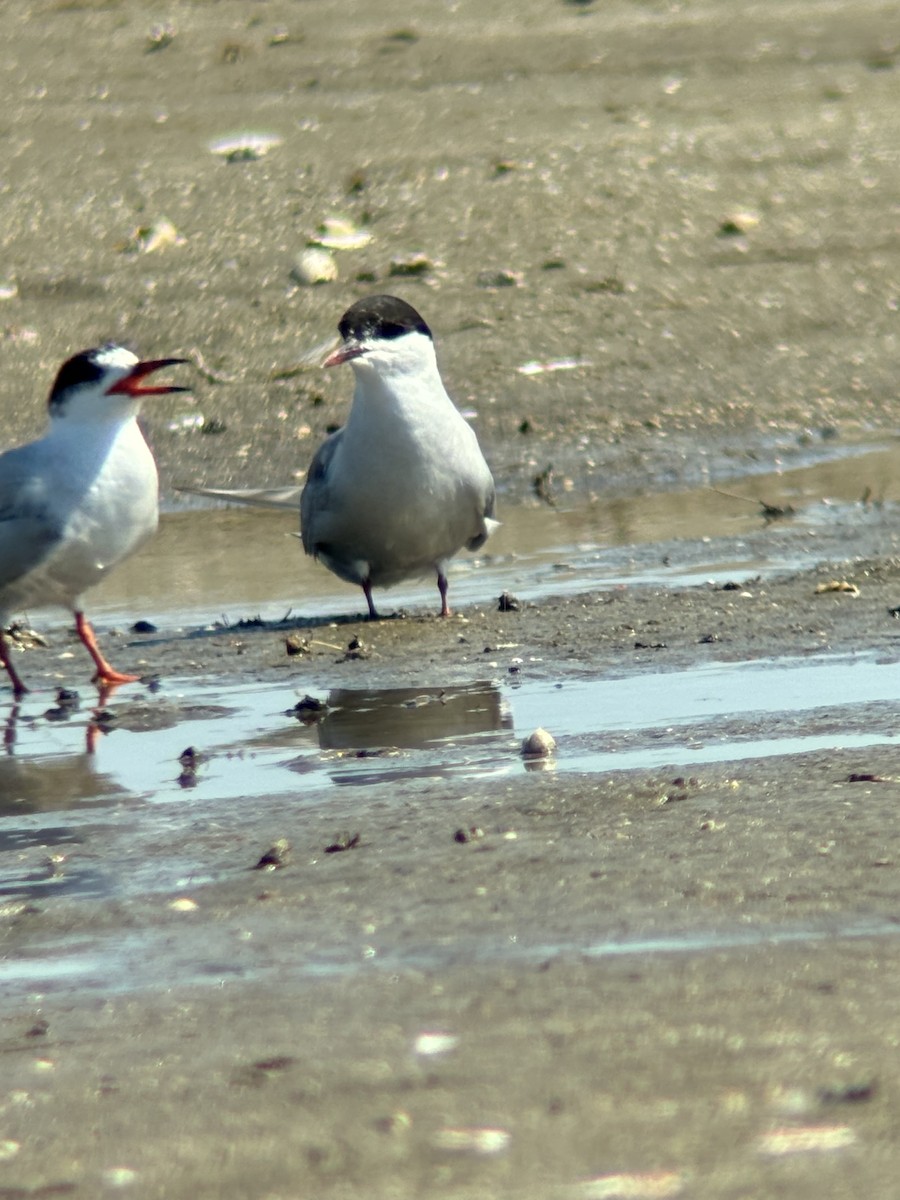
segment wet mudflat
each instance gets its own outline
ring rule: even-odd
[[[891,1197],[896,1181],[897,677],[900,589],[896,510],[896,11],[887,4],[686,5],[528,3],[490,16],[466,2],[412,15],[408,6],[186,3],[171,17],[135,4],[27,4],[10,13],[4,60],[3,412],[8,441],[35,432],[49,375],[65,354],[107,336],[131,337],[144,352],[191,355],[197,367],[193,407],[168,398],[146,416],[170,512],[157,541],[98,592],[96,613],[116,665],[147,671],[147,681],[95,702],[80,650],[57,620],[21,662],[35,692],[2,713],[0,1187],[16,1195],[243,1196]],[[431,321],[448,387],[471,416],[498,476],[505,527],[482,559],[460,563],[450,582],[458,614],[439,622],[430,583],[387,594],[382,623],[356,621],[361,599],[300,558],[291,515],[190,508],[176,487],[294,484],[318,439],[346,410],[350,379],[315,369],[345,304],[372,289],[405,294]],[[303,288],[291,271],[318,223],[338,212],[373,237],[362,250],[336,252],[337,282]],[[551,763],[523,763],[518,743],[540,723],[558,739]],[[265,155],[216,153],[217,140],[246,130],[271,138]],[[50,714],[60,685],[81,692],[66,720]],[[793,521],[766,522],[760,503],[799,509]],[[326,707],[301,719],[293,706],[310,694]],[[519,597],[516,611],[497,611],[501,590]]]

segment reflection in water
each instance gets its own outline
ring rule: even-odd
[[[333,784],[363,786],[464,774],[468,778],[496,773],[506,767],[507,750],[485,745],[484,736],[513,729],[512,717],[497,685],[486,682],[452,688],[337,689],[329,693],[327,709],[316,723],[320,751],[326,752],[324,765]],[[290,769],[305,774],[322,772],[323,764],[319,755],[305,754],[288,764]]]
[[[93,757],[82,753],[71,753],[52,758],[34,758],[11,756],[0,758],[0,816],[59,811],[90,805],[107,805],[123,798],[126,794],[118,784],[99,770]]]
[[[496,685],[485,682],[459,688],[437,689],[400,688],[375,690],[339,689],[329,692],[327,712],[318,723],[319,743],[323,750],[363,750],[385,747],[412,749],[423,748],[442,741],[512,728],[512,721]]]
[[[117,720],[92,757],[83,751],[88,712],[81,711],[62,724],[37,715],[21,720],[15,755],[0,756],[0,829],[5,818],[141,799],[155,808],[184,803],[188,794],[181,784],[185,746],[192,746],[201,754],[188,791],[192,805],[220,806],[228,800],[296,793],[297,775],[304,776],[304,797],[320,803],[333,784],[369,786],[436,776],[470,780],[525,771],[517,738],[541,725],[551,728],[560,745],[554,769],[591,772],[642,769],[665,763],[749,758],[814,749],[824,735],[835,748],[891,742],[884,714],[893,711],[898,691],[896,664],[862,654],[813,658],[705,664],[661,676],[647,672],[616,678],[523,681],[510,691],[488,682],[440,688],[337,689],[327,693],[324,711],[307,724],[286,703],[285,685],[170,681],[168,692],[113,705]],[[812,719],[817,709],[829,716],[828,728]]]
[[[318,719],[304,725],[287,705],[285,685],[172,681],[170,692],[116,705],[116,728],[92,756],[83,752],[87,711],[74,712],[68,722],[49,721],[44,713],[21,718],[15,755],[0,756],[0,896],[30,897],[55,894],[125,894],[203,878],[207,867],[202,848],[188,833],[198,822],[216,826],[229,819],[229,802],[247,803],[326,806],[336,787],[377,790],[387,803],[410,803],[422,779],[480,780],[515,777],[525,770],[517,738],[545,723],[560,743],[555,770],[590,773],[686,766],[840,747],[855,748],[896,743],[892,720],[897,698],[896,664],[863,654],[756,662],[707,664],[662,676],[648,673],[614,679],[526,680],[507,692],[488,681],[442,689],[334,689]],[[187,744],[198,752],[193,785],[187,793],[179,783]],[[161,829],[183,829],[186,837],[160,859],[157,847]],[[84,837],[87,845],[56,867],[52,848]],[[98,806],[116,806],[108,820],[98,824]],[[106,829],[118,846],[117,856],[107,855]],[[66,811],[64,827],[55,814]]]

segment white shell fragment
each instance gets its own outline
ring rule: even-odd
[[[527,376],[533,376],[553,372],[573,370],[583,367],[589,367],[593,365],[590,360],[571,358],[544,361],[530,360],[517,368],[518,373]]]
[[[484,1156],[499,1154],[507,1150],[511,1140],[510,1134],[505,1130],[492,1128],[445,1128],[438,1131],[435,1135],[433,1143],[437,1149],[455,1153],[466,1153]]]
[[[172,246],[184,244],[186,239],[179,234],[175,226],[166,217],[162,217],[148,225],[136,228],[122,247],[123,253],[151,253]]]
[[[137,1171],[132,1168],[123,1166],[109,1168],[104,1171],[102,1177],[104,1182],[108,1187],[115,1188],[126,1188],[132,1186],[139,1178]]]
[[[822,1152],[831,1152],[847,1148],[856,1142],[856,1134],[851,1127],[844,1125],[838,1126],[811,1126],[789,1127],[773,1130],[761,1136],[758,1143],[759,1152],[767,1156],[778,1157],[801,1153]]]
[[[685,1179],[679,1173],[666,1171],[643,1173],[622,1173],[600,1176],[586,1181],[578,1187],[576,1194],[583,1200],[669,1200],[682,1194]]]
[[[218,138],[209,143],[208,147],[211,152],[224,158],[229,162],[254,161],[262,157],[275,147],[281,144],[283,139],[278,135],[265,133],[245,132]]]
[[[323,220],[316,235],[310,239],[311,244],[334,250],[355,250],[365,248],[372,240],[371,232],[357,228],[349,219],[337,216],[330,216]]]
[[[540,727],[522,741],[521,752],[522,756],[544,758],[553,754],[556,749],[556,742],[552,735],[544,728]]]
[[[826,582],[819,583],[815,589],[815,594],[838,593],[847,594],[854,598],[859,596],[860,592],[859,587],[855,584],[846,580],[833,579]]]
[[[416,1054],[425,1057],[438,1056],[448,1052],[457,1046],[459,1039],[454,1035],[442,1033],[422,1033],[415,1039],[414,1050]]]
[[[196,432],[202,430],[205,423],[205,417],[199,413],[185,413],[167,422],[167,430],[173,433],[180,434]]]
[[[337,264],[331,254],[325,249],[311,247],[302,252],[298,257],[290,273],[293,280],[298,283],[305,286],[311,286],[336,280],[338,276]]]
[[[189,912],[197,910],[198,906],[194,900],[186,897],[182,897],[171,901],[168,906],[172,910],[178,912]]]
[[[720,232],[727,235],[747,234],[758,227],[760,223],[760,217],[758,213],[750,211],[739,210],[731,213],[723,220],[720,226]]]

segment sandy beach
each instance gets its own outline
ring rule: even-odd
[[[109,697],[111,731],[92,759],[78,748],[91,705],[84,661],[55,613],[48,648],[21,656],[33,693],[17,714],[1,695],[7,752],[0,763],[0,1196],[327,1198],[892,1198],[898,1171],[896,729],[900,548],[896,482],[899,14],[890,3],[593,3],[409,4],[283,0],[155,5],[52,1],[6,7],[3,51],[0,292],[3,446],[37,435],[54,371],[68,354],[113,337],[147,356],[185,356],[192,397],[162,396],[144,411],[166,508],[165,547],[189,526],[197,551],[135,559],[106,634],[117,663],[148,678]],[[241,598],[271,525],[259,524],[233,580],[213,555],[239,549],[243,519],[186,498],[180,487],[296,486],[319,440],[346,417],[351,372],[320,370],[347,305],[376,291],[402,295],[429,320],[446,386],[477,431],[509,517],[497,557],[459,575],[455,616],[442,622],[427,591],[384,604],[389,620],[361,622],[359,594],[325,578],[321,613],[297,566],[299,619],[274,620],[300,549],[282,526],[271,550],[288,564],[261,622]],[[446,729],[446,744],[403,742],[404,723],[275,727],[299,695],[384,697],[398,687],[427,704],[491,708],[482,729]],[[767,521],[756,479],[841,461],[846,497],[790,520]],[[191,742],[201,719],[234,723],[192,792],[160,732]],[[560,745],[555,766],[528,771],[518,756],[519,724],[543,703]],[[58,685],[79,687],[84,707],[62,754],[46,714]],[[684,688],[724,679],[728,702],[706,717],[674,714]],[[636,707],[671,696],[672,714],[613,728],[615,683]],[[714,521],[732,502],[711,487],[751,499],[746,526],[729,538]],[[527,586],[529,525],[546,529],[539,586]],[[311,247],[331,254],[333,281],[302,282]],[[128,755],[172,790],[127,784]],[[280,870],[253,870],[279,838],[291,844]],[[616,579],[593,515],[618,532]],[[496,596],[515,570],[519,607],[501,613]],[[206,779],[255,779],[223,800]],[[252,764],[279,752],[279,779]],[[124,614],[158,628],[133,634]]]

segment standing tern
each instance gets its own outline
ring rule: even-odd
[[[96,665],[95,681],[103,685],[131,682],[139,677],[116,672],[102,655],[82,606],[82,593],[99,582],[113,566],[135,551],[156,529],[158,518],[158,479],[155,461],[136,420],[144,397],[188,390],[173,386],[142,386],[142,379],[158,370],[187,360],[171,358],[141,361],[127,349],[111,344],[78,353],[61,366],[49,397],[49,426],[43,438],[0,454],[0,658],[17,697],[28,691],[12,663],[9,645],[3,633],[10,614],[28,607],[61,606],[73,610],[78,635]]]
[[[350,363],[355,375],[354,397],[346,424],[328,437],[313,456],[301,498],[301,540],[306,551],[340,578],[363,588],[370,620],[378,617],[371,591],[432,571],[436,572],[442,616],[448,616],[446,562],[464,546],[473,551],[481,547],[498,523],[493,519],[495,492],[492,476],[474,432],[446,393],[437,365],[431,331],[419,313],[405,301],[387,294],[361,299],[345,312],[338,326],[344,343],[324,361],[325,368]]]

